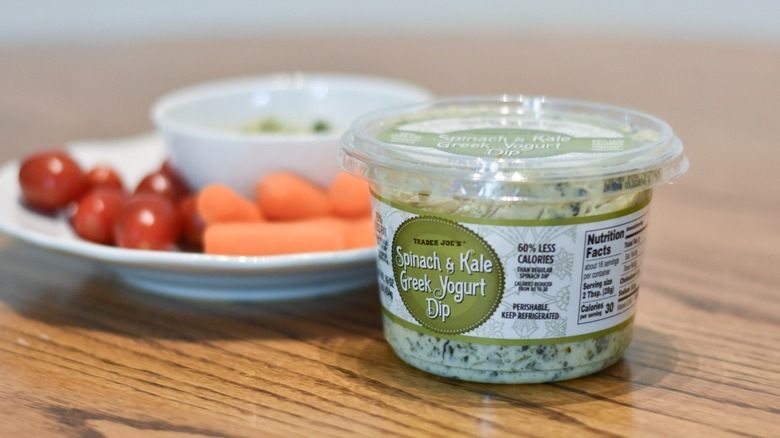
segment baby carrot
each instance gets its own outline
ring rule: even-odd
[[[286,222],[248,222],[218,223],[210,225],[206,228],[204,235],[204,252],[208,254],[231,255],[272,255],[324,251],[335,251],[345,249],[346,245],[344,224],[339,220],[331,218],[314,219]]]
[[[198,193],[196,203],[197,211],[203,219],[206,224],[233,222],[258,221],[263,219],[260,211],[256,204],[245,198],[225,185],[219,184],[212,184],[205,187]]]
[[[370,191],[368,182],[345,172],[340,172],[334,181],[328,191],[328,199],[331,213],[336,216],[349,218],[369,216],[371,212]]]
[[[295,220],[325,216],[329,214],[329,206],[325,191],[314,184],[298,176],[288,172],[276,172],[265,175],[256,186],[257,201],[264,216],[272,220]]]
[[[375,224],[372,217],[368,217],[352,220],[345,220],[345,233],[346,245],[348,249],[367,248],[376,246],[375,229]]]

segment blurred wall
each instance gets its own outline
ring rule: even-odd
[[[780,0],[408,0],[0,0],[0,45],[6,46],[59,44],[146,39],[263,36],[314,33],[362,34],[371,33],[449,34],[453,33],[528,34],[539,33],[570,35],[622,36],[636,38],[780,44]]]

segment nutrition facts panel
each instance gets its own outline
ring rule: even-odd
[[[634,219],[611,227],[589,230],[585,232],[584,241],[582,274],[579,301],[578,324],[587,324],[614,317],[631,309],[635,306],[638,297],[640,266],[644,245],[647,213]]]

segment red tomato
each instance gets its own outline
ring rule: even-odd
[[[197,198],[197,194],[192,194],[185,197],[177,206],[178,213],[181,223],[181,236],[184,243],[193,245],[197,247],[202,246],[203,240],[203,234],[205,227],[205,223],[197,210],[196,202]]]
[[[183,178],[173,166],[170,162],[170,160],[166,159],[161,166],[159,170],[162,173],[166,174],[179,184],[185,191],[189,192],[191,191],[189,187]]]
[[[171,250],[178,239],[180,231],[180,226],[176,208],[170,200],[162,196],[151,193],[141,193],[133,196],[121,209],[114,225],[114,238],[116,245],[125,248],[155,250]]]
[[[83,194],[87,186],[84,173],[77,163],[63,151],[45,151],[28,156],[21,164],[19,172],[19,182],[23,200],[30,207],[48,210],[55,210],[63,207],[75,200]]]
[[[156,171],[147,175],[140,181],[135,190],[135,194],[144,193],[153,193],[168,198],[171,202],[176,203],[188,194],[186,189],[178,182],[169,175],[160,171]]]
[[[103,187],[107,187],[119,189],[124,189],[123,183],[119,175],[111,166],[105,165],[96,165],[86,173],[86,177],[87,183],[90,188]]]
[[[80,198],[75,209],[70,218],[71,225],[78,236],[84,239],[97,243],[109,245],[114,242],[113,231],[115,220],[128,198],[123,190],[109,187],[97,187],[84,196]]]

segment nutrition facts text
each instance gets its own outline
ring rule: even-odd
[[[578,324],[587,324],[609,318],[632,309],[635,305],[638,297],[640,266],[644,246],[647,215],[645,214],[633,220],[606,228],[586,231],[584,241],[582,274],[579,301]]]

